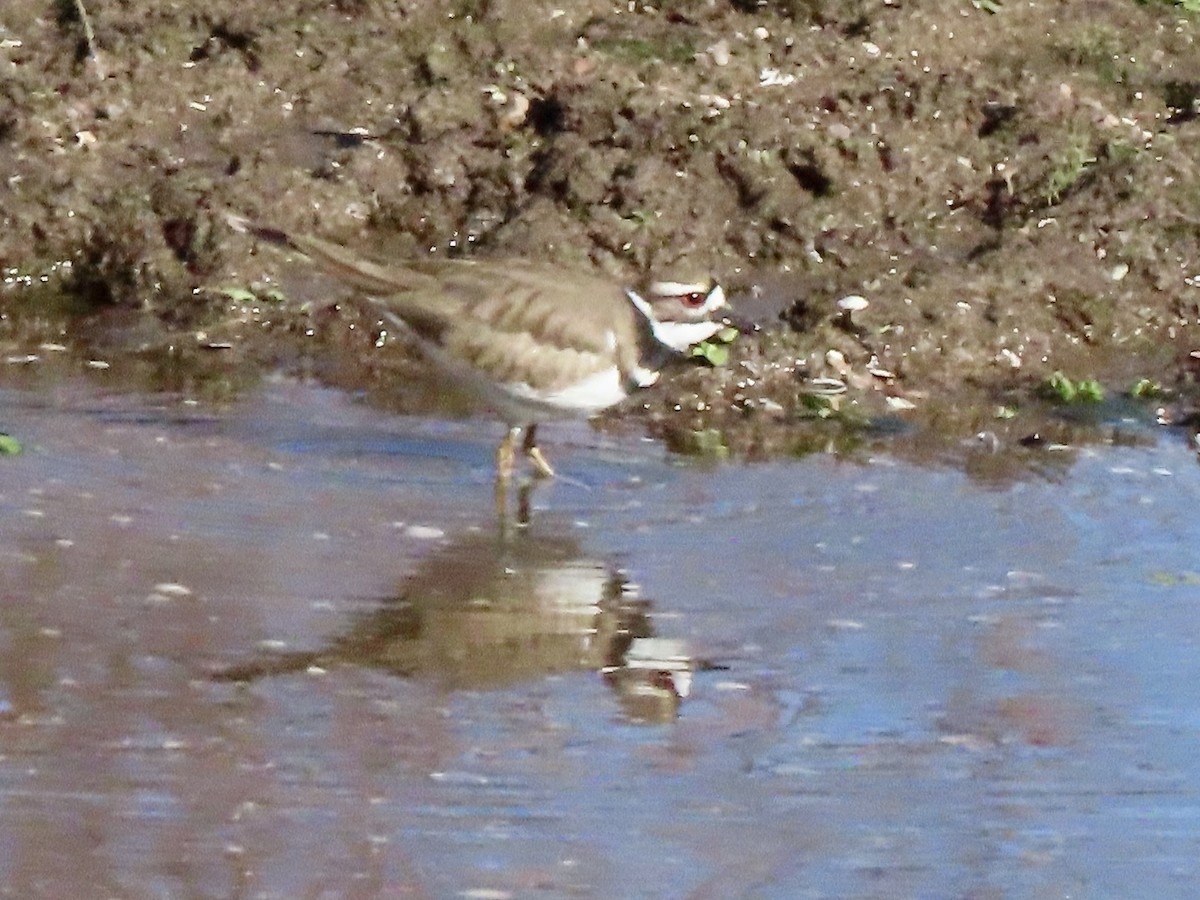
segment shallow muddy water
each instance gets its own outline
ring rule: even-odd
[[[106,392],[94,383],[49,380],[33,388],[0,390],[0,428],[20,438],[26,452],[0,460],[0,890],[12,897],[1190,897],[1200,874],[1200,561],[1200,467],[1178,434],[1146,432],[1148,446],[1069,449],[1064,463],[999,486],[952,469],[899,463],[883,449],[754,465],[689,463],[634,435],[598,435],[584,425],[548,426],[544,445],[567,479],[534,490],[530,527],[498,529],[490,484],[496,425],[382,415],[338,393],[280,380],[229,406]]]

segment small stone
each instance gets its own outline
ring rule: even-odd
[[[443,529],[432,526],[413,525],[405,528],[404,532],[405,536],[419,540],[437,540],[445,537],[445,533]]]
[[[190,589],[183,585],[178,583],[161,583],[154,586],[154,591],[165,595],[178,597],[189,596],[193,593]]]
[[[881,365],[877,356],[873,355],[868,363],[866,367],[868,374],[875,378],[885,381],[891,382],[897,378],[897,374],[893,371],[885,368]]]
[[[707,53],[717,67],[723,67],[729,64],[731,57],[729,42],[723,39],[713,44],[707,48]]]
[[[1022,363],[1021,357],[1009,348],[1003,348],[998,352],[997,361],[1007,363],[1011,368],[1016,369],[1021,367]]]

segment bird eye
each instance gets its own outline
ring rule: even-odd
[[[696,291],[692,291],[682,296],[682,300],[685,305],[692,308],[699,308],[705,303],[707,296],[706,292]]]

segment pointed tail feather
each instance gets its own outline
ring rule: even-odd
[[[436,287],[436,278],[405,267],[388,267],[363,258],[344,246],[307,235],[290,233],[281,229],[260,225],[235,214],[227,214],[226,219],[234,230],[251,235],[267,243],[299,252],[328,273],[342,279],[351,287],[368,295],[384,296],[407,290],[429,289]]]

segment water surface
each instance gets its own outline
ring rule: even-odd
[[[633,434],[599,435],[583,424],[547,427],[546,450],[569,479],[536,489],[530,527],[497,529],[490,483],[496,425],[383,415],[338,393],[280,380],[230,405],[117,393],[72,380],[0,392],[0,424],[27,448],[0,464],[0,889],[12,897],[1190,897],[1200,872],[1200,656],[1197,652],[1200,468],[1181,440],[1165,431],[1147,446],[1070,449],[1055,475],[974,481],[957,468],[912,466],[878,449],[754,465],[688,463]]]

